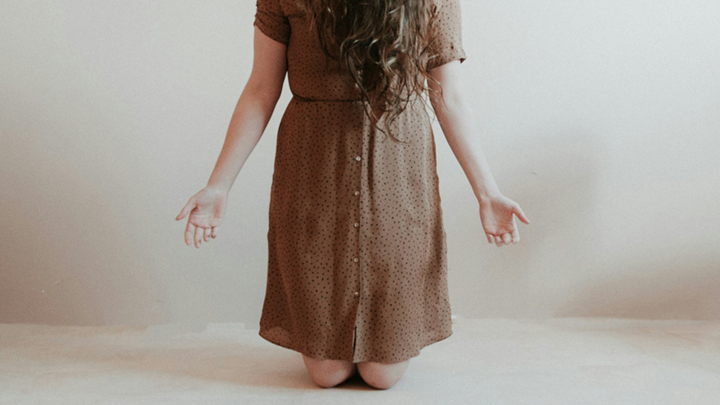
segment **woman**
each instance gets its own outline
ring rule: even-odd
[[[185,233],[186,244],[198,247],[217,235],[232,183],[265,129],[281,93],[286,72],[293,96],[283,115],[278,134],[269,213],[267,286],[259,335],[277,345],[302,353],[309,374],[320,387],[334,387],[357,372],[371,387],[389,389],[403,376],[411,358],[417,356],[422,348],[452,335],[447,283],[446,236],[443,226],[431,120],[422,94],[428,94],[432,108],[479,201],[479,213],[488,242],[499,246],[520,241],[513,215],[530,224],[518,204],[500,193],[477,140],[475,123],[459,78],[459,67],[466,58],[461,42],[460,0],[256,0],[253,70],[233,114],[226,140],[207,186],[192,197],[175,219],[180,220],[189,215]]]

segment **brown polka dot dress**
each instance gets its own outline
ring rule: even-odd
[[[267,36],[287,46],[288,80],[293,96],[282,117],[278,133],[269,211],[267,286],[258,335],[272,343],[316,358],[394,363],[418,356],[423,347],[447,338],[452,334],[447,278],[446,236],[443,226],[436,162],[436,153],[430,114],[419,101],[409,104],[405,112],[387,128],[381,119],[380,125],[405,143],[397,143],[374,127],[363,111],[364,104],[350,74],[323,53],[315,31],[294,0],[258,0],[254,23]],[[460,0],[435,0],[438,14],[438,41],[428,67],[432,68],[457,59],[467,59],[462,47]]]

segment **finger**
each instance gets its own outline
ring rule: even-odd
[[[509,244],[512,240],[512,237],[510,233],[504,233],[502,237],[503,241],[505,244]]]
[[[496,246],[500,247],[501,245],[502,247],[502,238],[501,240],[500,236],[495,236],[495,242]]]
[[[487,232],[486,237],[487,239],[490,244],[494,243],[494,238],[492,234],[488,233]]]
[[[209,241],[211,237],[211,229],[209,228],[205,228],[204,231],[204,241]]]
[[[216,226],[212,228],[211,234],[212,238],[216,238],[217,237],[217,233],[219,226]]]
[[[517,203],[513,206],[513,211],[523,223],[527,224],[531,224],[529,220],[520,207]]]
[[[517,227],[514,227],[513,231],[512,232],[512,239],[513,243],[515,243],[519,242],[520,238],[519,235],[519,231]]]
[[[192,236],[195,230],[193,224],[188,220],[185,231],[184,236],[185,242],[188,246],[192,244]]]
[[[180,220],[187,216],[196,205],[193,198],[191,198],[188,202],[182,209],[180,213],[176,218],[176,220]]]
[[[203,232],[204,234],[203,228],[199,227],[196,227],[195,232],[195,244],[196,248],[199,248],[201,244],[202,240]]]

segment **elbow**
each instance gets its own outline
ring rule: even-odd
[[[244,92],[247,92],[248,96],[264,105],[266,105],[274,107],[280,98],[282,91],[282,86],[270,86],[259,84],[249,82],[245,88]]]
[[[463,108],[465,101],[463,93],[458,89],[454,87],[447,87],[442,89],[442,95],[438,94],[437,97],[431,98],[431,103],[435,112],[438,117],[444,116],[449,112],[458,111]]]
[[[265,105],[270,105],[274,107],[280,98],[282,93],[284,82],[284,76],[275,80],[270,80],[265,76],[258,75],[254,71],[250,76],[243,91],[248,96],[260,102]]]

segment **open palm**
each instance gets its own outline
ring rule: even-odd
[[[190,199],[175,219],[180,221],[189,214],[188,222],[184,233],[185,243],[190,246],[194,239],[195,247],[199,248],[203,240],[207,242],[211,238],[215,238],[223,217],[227,204],[227,192],[210,187],[206,187],[190,198]]]
[[[511,243],[517,243],[520,239],[514,216],[515,214],[523,223],[530,224],[529,220],[525,215],[519,205],[514,201],[502,195],[496,195],[480,202],[480,216],[485,233],[489,243],[495,243],[498,247]]]

